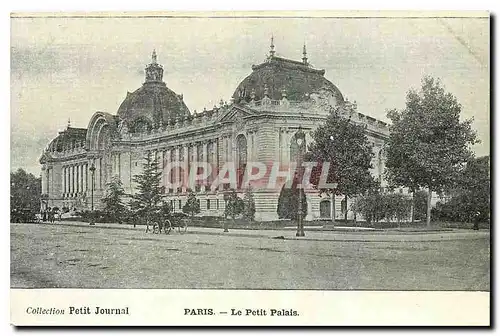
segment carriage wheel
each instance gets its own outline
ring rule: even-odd
[[[166,220],[165,226],[164,229],[164,233],[166,234],[170,234],[170,233],[172,229],[172,224],[170,220]]]

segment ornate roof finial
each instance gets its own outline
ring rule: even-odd
[[[283,88],[281,92],[282,98],[283,100],[283,98],[287,98],[287,92],[285,88]]]
[[[71,126],[71,123],[70,118],[68,118],[67,127],[68,128],[72,127]]]
[[[269,93],[268,86],[266,82],[264,85],[264,96],[268,97]]]
[[[274,47],[275,49],[274,41],[274,37],[272,34],[271,39],[270,51],[269,55],[271,58],[274,57],[275,53]]]
[[[157,55],[155,49],[153,49],[152,56],[152,64],[156,64],[157,62]]]
[[[302,60],[305,65],[309,64],[308,63],[307,53],[306,48],[306,44],[304,41],[303,50],[303,56]]]

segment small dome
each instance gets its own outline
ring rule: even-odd
[[[325,71],[314,69],[307,63],[282,58],[274,56],[270,56],[267,61],[261,64],[252,66],[253,72],[240,83],[232,96],[236,102],[247,101],[251,101],[252,91],[255,95],[255,100],[259,100],[263,98],[267,86],[267,93],[269,97],[274,100],[281,100],[283,92],[286,92],[287,98],[292,101],[301,101],[306,99],[313,93],[323,91],[327,91],[334,95],[337,102],[343,102],[343,97],[340,91],[337,87],[324,77]]]
[[[185,116],[189,114],[189,110],[183,101],[182,97],[166,87],[165,83],[144,83],[143,86],[132,93],[127,93],[127,96],[120,106],[117,113],[120,118],[124,119],[128,122],[132,122],[139,117],[145,117],[152,122],[156,122],[160,121],[164,122],[175,119],[179,116]]]
[[[83,128],[68,127],[66,130],[59,132],[58,136],[51,141],[48,146],[48,151],[58,152],[62,152],[62,151],[84,146],[87,129]]]
[[[145,83],[138,89],[131,93],[127,92],[127,96],[118,109],[117,115],[127,123],[133,132],[135,122],[140,120],[141,123],[156,124],[160,122],[164,123],[182,116],[183,117],[190,114],[189,110],[185,104],[182,96],[169,89],[163,81],[163,67],[156,62],[156,53],[153,51],[152,63],[147,66],[145,70]]]

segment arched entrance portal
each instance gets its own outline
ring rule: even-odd
[[[98,182],[97,189],[106,190],[106,185],[109,181],[111,177],[112,170],[111,163],[111,138],[109,129],[109,125],[103,125],[99,132],[97,144],[97,148],[99,157],[97,164],[98,164]]]

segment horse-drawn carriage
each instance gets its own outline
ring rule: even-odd
[[[168,234],[176,228],[179,233],[183,233],[187,232],[188,222],[185,217],[172,215],[169,219],[162,220],[157,222],[153,224],[153,234],[160,234],[163,230],[163,233]]]

